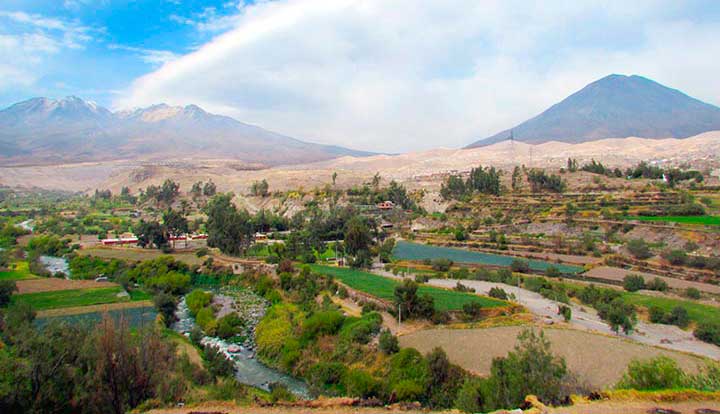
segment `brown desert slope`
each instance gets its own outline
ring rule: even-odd
[[[610,167],[627,167],[642,161],[656,160],[677,165],[685,163],[715,165],[720,164],[720,131],[713,131],[684,139],[648,139],[632,137],[607,139],[577,144],[551,142],[535,145],[507,141],[484,147],[468,149],[440,149],[396,155],[378,155],[366,157],[347,156],[325,161],[249,171],[235,160],[219,159],[207,159],[201,160],[186,158],[156,162],[127,160],[34,166],[0,166],[0,184],[10,186],[36,187],[80,191],[108,188],[117,191],[123,186],[129,186],[133,191],[151,184],[157,184],[168,178],[178,181],[183,188],[189,188],[194,181],[212,179],[222,191],[232,191],[243,194],[254,180],[267,179],[273,191],[300,188],[308,189],[330,183],[333,172],[338,172],[338,185],[347,186],[360,183],[377,173],[387,180],[393,179],[403,182],[437,181],[431,176],[456,171],[466,171],[479,165],[492,166],[507,170],[517,166],[558,168],[565,165],[570,156],[582,162],[593,158]]]

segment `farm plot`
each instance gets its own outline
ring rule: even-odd
[[[153,323],[157,316],[157,312],[150,302],[127,302],[118,304],[95,306],[87,306],[81,309],[91,311],[85,312],[63,314],[64,309],[56,309],[51,311],[39,312],[35,321],[36,325],[41,327],[49,323],[56,321],[71,323],[79,323],[98,324],[106,315],[116,321],[122,319],[131,327],[139,327],[146,326]]]
[[[720,226],[720,216],[715,216],[705,215],[703,216],[627,216],[626,219],[629,220],[645,221],[650,222],[672,222],[682,224],[687,224],[711,226]]]
[[[720,294],[720,286],[704,283],[679,279],[670,277],[658,276],[648,273],[627,270],[619,268],[605,266],[601,266],[589,270],[582,276],[592,279],[601,280],[605,280],[616,283],[622,283],[624,277],[630,274],[638,274],[644,277],[645,281],[649,282],[655,278],[658,278],[666,282],[670,288],[677,289],[685,289],[689,287],[694,287],[701,291],[716,294]]]
[[[364,292],[384,300],[393,300],[395,287],[399,285],[399,282],[385,277],[366,272],[353,269],[311,265],[312,271],[332,276],[353,289]],[[497,307],[508,306],[506,302],[478,295],[422,285],[418,289],[418,295],[428,294],[433,297],[436,309],[442,311],[453,311],[462,310],[464,304],[474,302],[478,303],[483,307]]]
[[[709,322],[720,323],[720,308],[687,300],[678,299],[663,297],[650,296],[637,293],[624,292],[623,296],[627,302],[648,308],[655,306],[662,308],[665,312],[669,312],[675,307],[679,306],[685,308],[688,312],[689,319],[695,322]]]
[[[81,249],[76,252],[81,255],[87,255],[105,259],[116,259],[132,261],[136,262],[155,259],[161,256],[172,256],[175,260],[183,262],[189,265],[199,265],[203,263],[204,259],[198,257],[193,253],[186,253],[188,252],[166,254],[159,250],[151,249],[145,249],[130,247],[111,248],[105,247],[98,247],[96,248]],[[182,246],[179,243],[178,247]]]
[[[21,280],[37,278],[37,276],[31,274],[29,270],[29,266],[27,261],[19,261],[21,262],[12,263],[10,269],[4,271],[0,271],[0,280]]]
[[[20,294],[12,296],[12,303],[18,303],[23,302],[31,305],[34,309],[39,311],[58,308],[85,306],[128,301],[132,299],[122,295],[124,289],[118,285],[114,287],[85,289],[62,290],[48,291]]]
[[[580,381],[598,389],[611,387],[618,382],[630,361],[635,358],[647,359],[663,355],[674,359],[685,369],[694,372],[705,363],[703,359],[682,353],[664,350],[631,342],[615,337],[595,334],[579,330],[544,328],[546,338],[551,342],[551,348],[554,353],[565,358],[569,370],[577,375]],[[464,368],[481,375],[489,375],[493,358],[506,356],[514,347],[517,335],[522,331],[523,327],[497,327],[484,329],[433,329],[416,332],[399,337],[401,346],[415,348],[424,354],[436,347],[441,347],[446,351],[450,360]]]
[[[97,282],[93,280],[77,280],[54,278],[38,278],[40,277],[25,280],[21,280],[16,283],[19,295],[32,293],[58,291],[81,289],[108,288],[114,288],[120,286],[115,283],[109,282]]]

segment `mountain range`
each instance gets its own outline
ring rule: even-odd
[[[20,102],[0,111],[0,164],[55,163],[131,159],[159,160],[177,158],[212,158],[235,159],[248,163],[268,165],[303,163],[330,159],[345,155],[364,156],[370,153],[334,146],[309,143],[238,121],[229,117],[211,114],[195,105],[181,107],[161,104],[130,111],[113,112],[94,103],[75,97],[61,99],[35,98]]]
[[[535,117],[490,137],[472,143],[467,148],[485,146],[512,138],[517,141],[533,144],[555,141],[570,143],[577,143],[608,138],[638,137],[645,138],[685,138],[709,131],[720,130],[720,108],[691,97],[675,89],[669,88],[647,78],[635,75],[629,76],[613,74],[591,83]]]

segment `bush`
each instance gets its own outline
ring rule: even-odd
[[[643,276],[634,274],[630,274],[624,277],[623,282],[624,289],[630,292],[635,292],[645,288],[645,282]]]
[[[475,320],[479,318],[482,312],[482,305],[478,302],[470,302],[463,305],[463,312],[468,320]]]
[[[665,292],[669,289],[667,282],[657,277],[651,281],[651,282],[646,285],[646,289],[651,290]]]
[[[419,399],[426,390],[430,380],[430,374],[428,362],[418,351],[412,348],[406,348],[401,350],[392,357],[390,361],[390,368],[387,377],[388,386],[391,392],[395,393],[398,400],[407,401],[413,401]]]
[[[698,289],[693,287],[690,287],[685,290],[684,295],[688,298],[697,300],[701,298],[701,293]]]
[[[319,393],[324,392],[328,393],[331,395],[338,395],[342,393],[339,387],[341,385],[347,369],[342,363],[332,362],[320,362],[311,366],[308,370],[306,377],[311,387]]]
[[[528,261],[520,259],[514,259],[512,262],[510,267],[512,272],[525,273],[529,273],[530,269]]]
[[[720,324],[711,322],[701,322],[697,327],[694,332],[694,336],[702,341],[714,344],[720,346]]]
[[[399,343],[397,337],[391,333],[387,328],[380,333],[378,346],[380,351],[388,355],[394,354],[399,351]]]
[[[217,320],[217,324],[216,335],[221,338],[226,339],[231,337],[241,332],[241,331],[244,326],[244,321],[235,313],[233,312],[228,314]]]
[[[490,395],[489,382],[486,378],[471,377],[466,379],[462,386],[458,392],[455,402],[455,406],[461,410],[470,413],[475,413],[485,411],[491,407],[490,401],[488,401],[488,396]]]
[[[196,256],[200,258],[207,256],[209,253],[209,252],[208,248],[203,247],[203,248],[198,249],[196,253]]]
[[[651,253],[649,248],[645,241],[641,239],[634,239],[627,242],[626,247],[631,254],[636,258],[642,260],[652,257],[652,253]]]
[[[562,275],[560,271],[556,266],[551,265],[550,264],[545,271],[545,275],[548,277],[559,277]]]
[[[313,340],[322,335],[331,335],[337,333],[342,325],[345,318],[339,311],[322,311],[321,312],[317,312],[305,320],[302,327],[303,339],[308,340]]]
[[[215,377],[231,377],[234,373],[234,365],[231,360],[227,359],[223,353],[217,348],[210,346],[205,346],[203,352],[203,357],[207,370]]]
[[[677,364],[676,360],[663,356],[645,361],[635,360],[631,361],[625,373],[617,386],[620,389],[631,389],[647,391],[682,388],[687,385],[687,376]]]
[[[191,314],[191,315],[196,316],[199,311],[204,308],[208,306],[212,300],[213,294],[205,291],[201,289],[195,289],[186,296],[186,303]]]
[[[506,291],[504,289],[497,287],[492,287],[487,295],[493,298],[504,300],[508,300],[508,295]]]
[[[452,267],[453,263],[453,261],[448,259],[443,258],[439,258],[433,260],[431,265],[433,270],[440,272],[446,272]]]
[[[360,369],[351,369],[346,372],[343,381],[348,396],[362,398],[368,398],[377,396],[380,389],[380,383],[367,372]]]
[[[176,306],[176,302],[174,296],[163,292],[160,292],[153,297],[154,305],[159,314],[163,315],[163,320],[166,327],[170,327],[176,319],[175,314]],[[2,288],[0,284],[0,307],[2,307]]]
[[[18,291],[15,281],[6,280],[2,280],[4,281],[0,281],[0,308],[5,307],[10,303],[11,297],[13,293]]]
[[[687,255],[685,251],[681,250],[667,250],[663,252],[662,257],[664,258],[673,265],[684,265],[687,261]]]
[[[196,315],[196,322],[203,330],[206,334],[210,336],[214,336],[216,332],[217,325],[217,321],[214,316],[214,312],[212,308],[206,307],[198,311]]]
[[[564,305],[560,305],[558,309],[558,314],[563,316],[563,317],[566,322],[571,320],[572,316],[572,309],[568,306]]]

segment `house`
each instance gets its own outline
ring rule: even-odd
[[[381,210],[391,210],[395,208],[395,203],[394,203],[391,201],[387,200],[377,204],[377,208]]]

